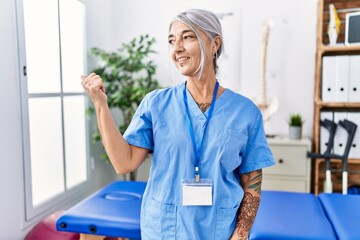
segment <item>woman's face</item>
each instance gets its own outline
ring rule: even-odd
[[[171,26],[169,33],[168,41],[170,46],[170,51],[171,57],[175,64],[175,65],[182,75],[189,76],[195,76],[199,68],[201,61],[201,51],[200,47],[199,40],[194,32],[188,26],[183,23],[178,21],[174,21]],[[206,52],[205,54],[205,58],[211,57],[211,43],[207,36],[201,31],[199,31],[205,47]],[[212,61],[204,61],[207,63]],[[204,66],[204,70],[208,67]]]

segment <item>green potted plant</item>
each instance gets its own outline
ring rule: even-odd
[[[289,138],[292,139],[301,139],[302,137],[302,127],[304,123],[304,121],[301,115],[299,114],[290,114],[289,121],[288,119],[289,129]]]
[[[156,52],[152,49],[155,39],[146,35],[141,35],[137,38],[135,38],[128,42],[122,44],[120,48],[115,51],[108,52],[98,48],[92,48],[89,53],[98,59],[98,63],[93,71],[101,77],[104,83],[108,100],[108,104],[111,109],[119,109],[122,114],[122,122],[119,126],[119,130],[123,134],[129,125],[134,114],[141,101],[145,96],[149,92],[160,87],[159,82],[155,79],[156,67],[154,62],[147,57],[151,54]],[[92,133],[92,139],[96,142],[101,141],[99,132]],[[94,109],[92,105],[87,110],[88,115],[92,116],[94,113]],[[105,152],[100,156],[108,162],[110,160]]]

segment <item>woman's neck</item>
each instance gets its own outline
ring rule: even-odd
[[[189,79],[187,82],[187,88],[196,102],[202,103],[206,103],[211,102],[215,85],[216,84],[216,80],[215,78],[213,79],[198,79],[200,80],[193,79]]]
[[[212,100],[213,95],[215,86],[217,80],[215,75],[213,76],[207,76],[203,75],[200,79],[192,78],[188,78],[187,84],[187,88],[191,95],[195,101],[199,106],[201,109],[200,105],[210,105]],[[222,87],[220,85],[217,93],[217,97],[221,95],[225,89]]]

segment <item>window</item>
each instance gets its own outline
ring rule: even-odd
[[[23,125],[26,204],[26,220],[30,220],[46,210],[56,206],[85,189],[88,184],[88,169],[86,137],[85,98],[80,82],[80,77],[84,72],[85,67],[84,20],[84,2],[77,0],[18,0],[19,37],[20,63],[22,67],[21,88]]]

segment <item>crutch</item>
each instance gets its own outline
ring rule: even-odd
[[[348,137],[344,152],[341,158],[342,160],[343,169],[342,174],[342,192],[343,194],[347,194],[348,182],[348,157],[352,144],[356,131],[357,127],[358,126],[354,123],[345,119],[343,121],[339,121],[339,125],[344,128],[347,132],[348,133]]]
[[[332,188],[331,169],[330,158],[325,156],[330,155],[333,148],[334,141],[334,137],[336,132],[337,126],[334,122],[327,119],[324,119],[326,120],[320,121],[320,125],[326,128],[329,132],[329,138],[327,143],[327,147],[323,155],[324,155],[325,163],[325,172],[324,191],[326,193],[332,193],[333,187]]]
[[[357,126],[356,124],[352,122],[345,119],[346,120],[340,121],[339,120],[339,125],[344,128],[347,132],[348,133],[348,137],[347,141],[343,155],[340,155],[328,153],[329,147],[329,144],[325,153],[326,154],[308,153],[308,157],[315,158],[323,158],[329,162],[326,167],[326,169],[327,173],[326,178],[331,178],[331,171],[328,171],[328,170],[330,163],[330,159],[338,159],[342,160],[343,169],[342,174],[342,192],[343,194],[347,194],[348,177],[348,157],[353,140],[356,132]],[[333,189],[329,189],[331,184],[327,183],[326,182],[327,185],[324,190],[324,192],[331,193]],[[329,142],[331,138],[331,136],[330,135],[329,138]],[[332,124],[325,124],[327,126]],[[331,142],[327,143],[331,144]]]
[[[327,193],[332,193],[332,188],[331,169],[330,158],[328,157],[331,153],[333,147],[334,141],[334,137],[336,132],[337,126],[337,124],[327,119],[325,119],[320,121],[320,125],[325,128],[329,131],[329,136],[327,144],[327,148],[323,154],[313,153],[308,153],[308,157],[313,158],[311,159],[320,158],[324,158],[325,162],[325,171],[324,192]]]

